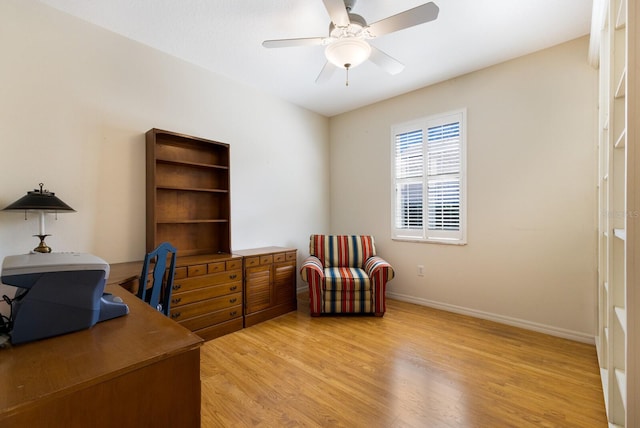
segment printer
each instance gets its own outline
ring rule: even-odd
[[[129,308],[119,297],[103,292],[109,273],[109,265],[103,260],[93,255],[84,253],[31,253],[4,257],[2,265],[1,282],[18,288],[12,303],[11,314],[12,328],[10,335],[12,344],[18,344],[89,328],[99,322],[128,314]]]

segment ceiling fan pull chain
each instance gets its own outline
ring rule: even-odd
[[[351,64],[347,63],[346,65],[345,63],[346,75],[346,79],[345,86],[349,86],[349,71]]]

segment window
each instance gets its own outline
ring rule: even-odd
[[[465,110],[457,111],[398,125],[392,127],[392,177],[394,190],[392,205],[392,239],[461,244],[466,243],[466,168],[465,163],[466,153]]]

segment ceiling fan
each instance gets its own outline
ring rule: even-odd
[[[316,79],[316,83],[326,82],[337,68],[347,69],[347,78],[346,83],[348,86],[348,71],[368,59],[390,74],[395,75],[404,70],[404,65],[395,59],[368,43],[367,40],[407,28],[435,20],[438,16],[439,8],[435,3],[430,2],[370,24],[361,16],[351,12],[357,0],[322,0],[331,20],[328,37],[297,38],[291,39],[265,40],[262,45],[267,48],[274,48],[325,45],[325,54],[327,61]]]

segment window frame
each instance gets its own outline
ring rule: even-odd
[[[391,236],[392,240],[415,242],[461,245],[467,245],[467,164],[466,107],[393,125],[391,127],[390,149],[391,153]],[[448,177],[459,177],[459,230],[429,230],[428,225],[428,184],[444,177],[437,175],[428,176],[429,153],[427,145],[429,128],[459,122],[460,166],[459,173],[447,174]],[[398,178],[396,172],[396,136],[418,131],[422,130],[422,175],[419,179],[415,178]],[[421,229],[397,228],[396,223],[397,204],[399,200],[397,194],[399,186],[419,182],[422,186],[422,208]]]

